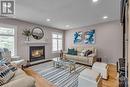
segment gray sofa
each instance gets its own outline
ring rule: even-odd
[[[88,65],[92,66],[95,61],[96,61],[96,57],[97,53],[96,48],[92,46],[86,47],[85,47],[79,46],[81,47],[77,47],[76,49],[78,52],[78,54],[76,55],[71,55],[66,53],[68,52],[64,51],[63,57],[68,60],[72,60],[79,63]],[[81,50],[91,50],[92,52],[92,54],[86,57],[87,56],[82,56],[79,54],[83,51]]]
[[[34,78],[27,75],[21,68],[17,68],[17,70],[13,72],[15,73],[13,77],[5,84],[1,86],[0,87],[35,87],[35,79]],[[8,49],[4,48],[0,48],[0,57],[1,59],[0,60],[4,61],[6,63],[10,63],[15,66],[18,67],[24,64],[24,60],[19,58],[21,60],[16,60],[12,61],[11,54],[11,53]]]
[[[15,74],[11,80],[7,83],[1,86],[0,87],[35,87],[35,79],[27,75],[26,74],[24,71],[19,68],[15,71]]]

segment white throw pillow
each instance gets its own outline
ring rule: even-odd
[[[84,55],[86,51],[85,49],[81,51],[80,56],[84,56]]]
[[[80,56],[84,56],[84,52],[83,54],[81,51]]]

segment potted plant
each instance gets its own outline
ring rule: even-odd
[[[23,29],[22,35],[26,36],[27,37],[26,41],[27,39],[29,42],[29,38],[32,34],[33,33],[29,30],[31,29],[25,29],[24,31]]]

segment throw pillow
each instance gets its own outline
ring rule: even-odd
[[[84,56],[88,56],[88,55],[92,54],[92,51],[90,50],[88,50],[86,51]]]
[[[68,54],[73,55],[77,55],[77,51],[73,48],[74,49],[69,49],[68,47]]]
[[[79,56],[84,56],[86,51],[85,49],[81,51],[81,55]]]
[[[86,53],[85,51],[84,56],[88,56],[87,55],[89,51],[90,50],[86,50]]]
[[[72,56],[72,52],[74,51],[74,48],[70,49],[68,47],[68,54],[71,54]]]
[[[14,76],[14,72],[11,71],[9,67],[4,64],[5,65],[1,65],[0,68],[0,86],[6,83]]]
[[[7,64],[6,64],[10,69],[10,70],[14,71],[13,72],[17,70],[17,68],[9,63]]]
[[[93,51],[89,51],[87,55],[88,56],[93,53],[91,52]]]
[[[77,51],[75,49],[73,52],[72,50],[72,55],[77,55]]]
[[[84,53],[82,52],[81,51],[80,56],[84,56]]]

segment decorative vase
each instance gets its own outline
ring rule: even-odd
[[[64,51],[60,50],[60,59],[63,59],[63,52]]]
[[[29,41],[30,39],[28,35],[26,38],[26,41]]]

